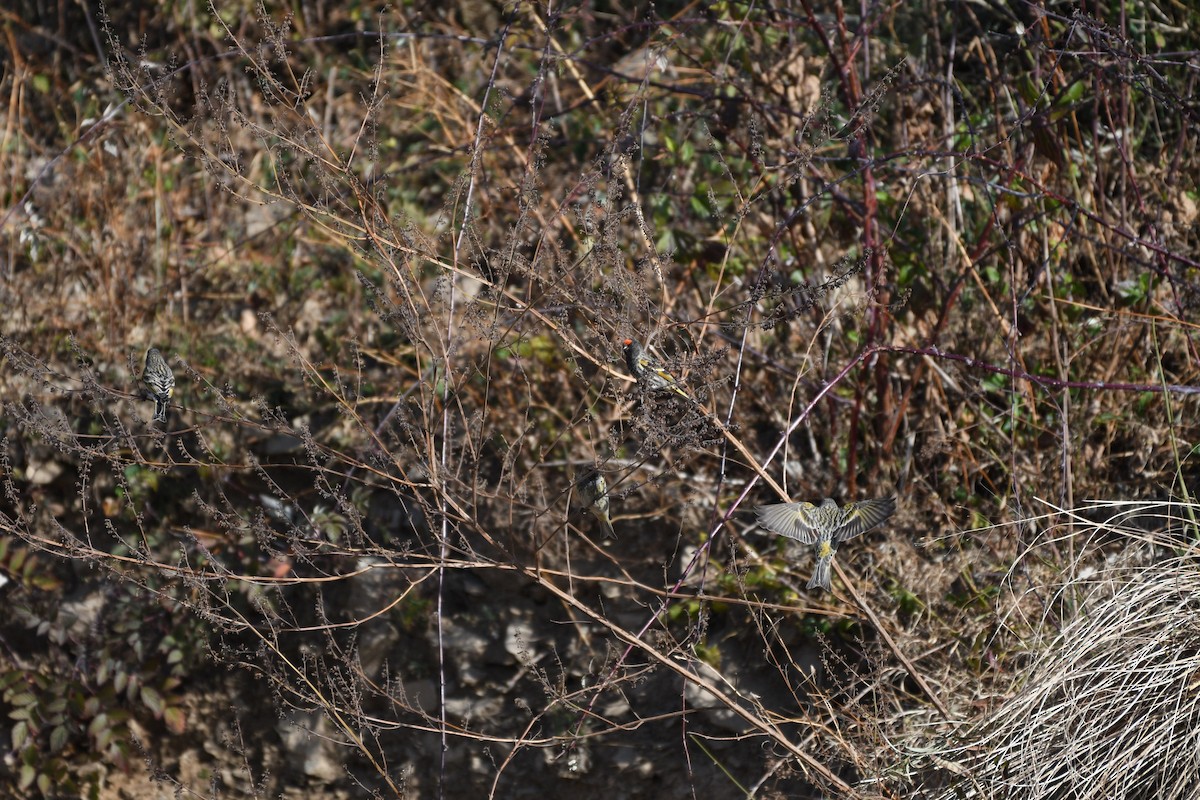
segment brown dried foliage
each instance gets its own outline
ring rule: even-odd
[[[1136,37],[1120,17],[928,2],[873,7],[860,19],[840,5],[578,8],[460,5],[396,9],[222,6],[195,21],[170,4],[147,14],[41,19],[33,5],[0,17],[6,37],[3,236],[5,479],[0,535],[38,559],[0,568],[17,576],[5,687],[37,672],[85,691],[113,679],[79,654],[129,638],[128,603],[104,602],[103,578],[146,601],[145,642],[192,671],[157,697],[113,692],[52,732],[27,726],[22,741],[35,767],[3,777],[26,794],[45,776],[72,775],[100,743],[79,733],[110,707],[138,723],[118,730],[180,787],[204,791],[180,760],[187,734],[224,742],[244,793],[265,797],[312,780],[331,796],[366,786],[384,796],[506,796],[580,777],[578,797],[673,792],[710,796],[1031,796],[1087,796],[1086,786],[1118,786],[1131,751],[1151,750],[1164,769],[1129,773],[1130,796],[1180,792],[1191,710],[1123,690],[1119,665],[1154,672],[1155,647],[1127,647],[1086,621],[1090,612],[1136,634],[1136,602],[1164,618],[1186,577],[1196,435],[1197,165],[1192,45],[1177,36],[1199,21],[1180,7]],[[751,506],[788,497],[854,499],[896,492],[901,502],[891,524],[843,547],[833,595],[804,592],[812,555],[753,529]],[[1017,716],[1039,719],[1064,749],[1090,712],[1137,726],[1141,739],[1095,732],[1071,767],[1048,765]],[[136,375],[147,345],[166,353],[178,380],[169,424],[154,427]],[[620,356],[625,337],[646,341],[692,399],[636,387]],[[574,477],[595,466],[607,475],[616,541],[573,501]],[[1187,606],[1163,668],[1183,690],[1196,641]],[[1179,501],[1133,525],[1084,501]],[[328,742],[327,769],[273,723],[275,711]],[[1115,654],[1102,692],[1082,692],[1097,646]],[[99,601],[89,626],[64,618],[63,597]],[[1175,555],[1166,587],[1151,579],[1162,554]],[[164,676],[121,665],[122,685]]]

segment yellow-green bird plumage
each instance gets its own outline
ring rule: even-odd
[[[615,534],[609,514],[610,502],[607,492],[607,484],[603,475],[597,470],[590,470],[577,482],[577,488],[581,504],[595,517],[600,521],[608,536],[615,539]]]
[[[623,349],[629,371],[643,388],[650,391],[670,391],[691,401],[691,397],[681,387],[679,381],[664,368],[654,357],[647,353],[640,343],[632,339],[624,339]]]
[[[812,576],[807,585],[809,589],[817,587],[830,591],[831,565],[838,545],[882,523],[896,510],[893,496],[851,503],[839,508],[834,500],[826,498],[819,506],[809,502],[784,503],[761,506],[756,509],[760,526],[803,543],[816,545],[817,562]]]

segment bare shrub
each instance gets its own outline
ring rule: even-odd
[[[249,797],[296,791],[403,796],[556,795],[568,779],[582,796],[897,796],[942,790],[955,770],[1006,786],[944,742],[970,730],[1004,753],[1002,726],[1016,674],[1067,655],[1098,670],[1077,619],[1077,576],[1099,568],[1125,543],[1070,516],[1080,497],[1190,499],[1197,425],[1195,198],[1197,168],[1187,9],[1154,9],[1143,40],[1105,20],[1035,8],[928,3],[864,7],[860,18],[841,5],[646,7],[621,15],[601,6],[434,4],[369,14],[356,4],[217,5],[201,18],[169,3],[146,11],[67,4],[49,21],[33,5],[7,17],[6,127],[0,338],[4,436],[0,569],[14,581],[0,686],[14,756],[0,780],[24,794],[99,791],[139,775],[199,794],[212,774]],[[790,498],[844,502],[897,493],[897,515],[839,552],[832,594],[805,592],[810,553],[756,531],[751,507]],[[148,346],[160,349],[177,380],[165,422],[155,423],[137,371]],[[620,352],[627,337],[645,344],[682,387],[679,394],[632,381]],[[606,476],[614,537],[581,507],[574,486],[592,468]],[[1146,724],[1173,763],[1188,741]],[[1094,760],[1136,746],[1096,732]],[[1064,676],[1057,697],[1093,702],[1077,676]]]

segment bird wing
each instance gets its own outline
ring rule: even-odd
[[[888,497],[847,504],[843,509],[843,520],[834,537],[835,541],[843,541],[859,535],[885,521],[895,510],[895,498]]]
[[[759,525],[781,535],[795,539],[804,543],[811,544],[817,541],[819,530],[813,515],[817,508],[814,504],[806,502],[767,505],[756,507]]]
[[[607,489],[606,483],[598,471],[594,469],[589,469],[575,482],[580,505],[586,507],[593,505],[598,499],[606,493]]]

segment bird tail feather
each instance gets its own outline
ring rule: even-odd
[[[831,591],[831,570],[832,556],[826,556],[818,559],[812,576],[808,582],[806,588],[811,589],[816,588],[820,588],[826,591]]]

